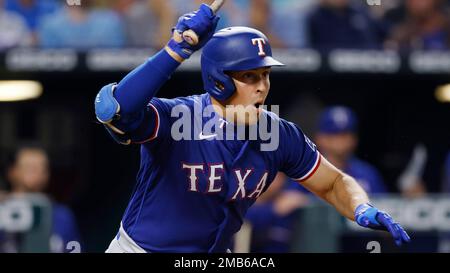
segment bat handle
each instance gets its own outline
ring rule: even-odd
[[[182,39],[188,43],[189,44],[193,46],[197,45],[199,42],[199,38],[197,34],[192,30],[188,30],[182,33]],[[210,7],[214,14],[216,14],[220,8],[221,8],[225,1],[223,0],[215,0],[210,6]]]

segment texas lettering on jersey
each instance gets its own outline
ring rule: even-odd
[[[221,193],[224,189],[224,164],[208,164],[208,170],[205,174],[205,164],[187,164],[183,163],[182,168],[188,170],[188,190],[192,192],[199,192],[207,194]],[[238,199],[251,198],[256,200],[263,192],[267,183],[268,173],[266,170],[259,178],[255,188],[249,188],[249,181],[254,180],[249,178],[259,177],[253,173],[255,168],[243,170],[239,169],[235,169],[231,171],[235,177],[228,182],[228,186],[231,188],[232,196],[229,201],[234,201]],[[202,184],[198,181],[207,182]]]

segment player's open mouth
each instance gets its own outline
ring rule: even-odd
[[[254,104],[254,105],[256,109],[257,114],[259,115],[261,113],[262,109],[262,107],[260,107],[264,104],[260,102],[257,103]]]

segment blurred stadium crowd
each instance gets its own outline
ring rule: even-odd
[[[406,50],[410,49],[443,50],[450,48],[450,21],[448,0],[398,0],[382,1],[382,5],[370,5],[364,0],[232,0],[220,12],[221,20],[218,28],[235,25],[245,25],[254,27],[267,33],[274,46],[280,48],[313,48],[326,51],[335,48],[370,49],[391,49]],[[193,10],[203,1],[191,0],[88,0],[73,1],[52,0],[0,0],[0,49],[22,46],[31,46],[43,48],[67,48],[86,49],[94,47],[150,47],[159,48],[165,43],[170,35],[170,30],[177,18],[187,10]]]

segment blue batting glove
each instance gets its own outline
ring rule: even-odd
[[[361,204],[356,208],[355,213],[355,220],[360,226],[377,230],[382,230],[390,232],[394,239],[397,246],[401,246],[403,242],[406,243],[410,242],[410,237],[403,228],[399,224],[395,222],[389,214],[376,208],[369,204]]]
[[[180,17],[177,24],[172,31],[177,31],[181,36],[183,32],[189,29],[193,31],[198,35],[199,39],[199,43],[193,46],[184,41],[177,43],[173,38],[169,41],[168,46],[171,49],[184,59],[188,59],[194,52],[202,48],[210,39],[213,35],[216,29],[220,17],[215,15],[211,8],[206,4],[202,4],[199,10],[195,11],[196,12],[186,14]]]

